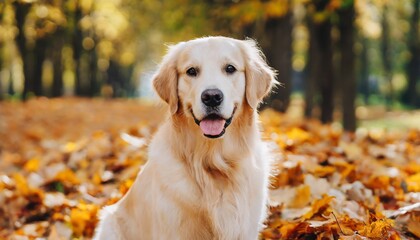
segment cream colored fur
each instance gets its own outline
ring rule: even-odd
[[[270,157],[260,135],[256,110],[259,103],[270,90],[275,81],[275,75],[252,40],[243,41],[222,37],[208,37],[180,43],[170,48],[154,78],[154,87],[161,98],[170,105],[170,116],[156,133],[149,147],[149,160],[129,191],[118,203],[104,208],[101,212],[101,220],[94,239],[134,239],[178,239],[182,240],[197,239],[257,239],[259,231],[266,216],[267,189]],[[220,114],[227,118],[233,115],[232,124],[226,128],[225,136],[215,139],[206,138],[195,123],[191,111],[199,118],[205,117],[205,112],[200,101],[200,93],[208,87],[220,89],[224,95],[224,101],[220,108]],[[199,69],[199,74],[194,79],[184,73],[191,65]],[[233,74],[227,74],[223,71],[226,64],[233,64],[238,71]]]

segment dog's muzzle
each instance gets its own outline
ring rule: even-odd
[[[235,108],[232,113],[231,117],[227,119],[223,118],[223,117],[216,113],[212,113],[203,118],[204,119],[199,120],[196,118],[192,110],[191,109],[191,113],[194,119],[195,123],[199,126],[203,133],[203,135],[209,138],[218,138],[224,135],[226,128],[231,124],[236,108]]]

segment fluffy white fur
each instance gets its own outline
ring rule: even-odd
[[[101,212],[101,220],[94,239],[148,239],[257,239],[259,231],[266,216],[267,191],[269,167],[269,155],[260,137],[256,108],[275,82],[275,73],[266,63],[263,56],[253,40],[242,41],[224,37],[208,37],[180,43],[171,47],[162,62],[153,82],[156,91],[163,100],[169,104],[170,116],[157,132],[149,146],[149,160],[126,195],[116,204],[104,208]],[[227,119],[233,115],[232,122],[222,137],[212,139],[205,137],[193,118],[192,113],[199,119],[205,118],[206,111],[200,99],[202,91],[211,88],[218,88],[224,93],[224,100],[219,109],[220,115]],[[195,78],[185,73],[189,67],[195,67],[200,71]],[[232,74],[227,74],[224,67],[228,64],[232,65],[238,70]]]

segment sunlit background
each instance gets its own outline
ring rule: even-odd
[[[419,0],[208,0],[140,0],[6,0],[0,2],[0,100],[24,100],[39,96],[53,97],[68,96],[101,97],[153,97],[150,79],[165,50],[165,45],[202,36],[223,35],[242,39],[249,37],[256,39],[266,54],[269,64],[279,71],[278,79],[284,84],[268,99],[266,105],[295,116],[317,117],[324,122],[341,121],[346,130],[355,130],[357,121],[368,126],[370,119],[382,119],[373,123],[382,125],[385,118],[393,117],[394,121],[384,121],[388,125],[398,125],[402,122],[407,125],[418,128],[419,114],[414,112],[402,116],[401,111],[420,107],[420,73]]]

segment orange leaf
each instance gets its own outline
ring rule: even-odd
[[[409,231],[413,234],[419,238],[420,238],[420,213],[416,212],[415,212],[411,214],[410,213],[410,217],[408,221],[407,226],[408,231]]]
[[[324,211],[328,208],[330,203],[335,197],[327,195],[323,195],[323,198],[321,199],[316,200],[312,205],[312,209],[303,216],[302,217],[303,220],[306,220],[311,218],[315,215]]]
[[[389,219],[381,219],[363,227],[360,231],[359,229],[359,234],[366,237],[376,239],[387,239],[386,235],[387,236],[389,236],[389,231],[392,229],[393,221]]]
[[[280,232],[282,237],[282,239],[286,239],[295,228],[300,224],[298,223],[287,223],[280,228]]]
[[[337,171],[335,167],[329,166],[324,166],[318,165],[320,166],[316,166],[316,168],[314,170],[314,175],[320,177],[324,177],[333,173]]]

